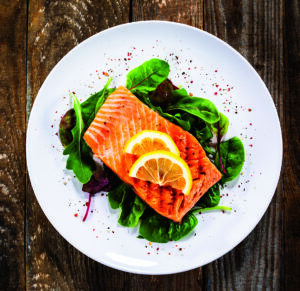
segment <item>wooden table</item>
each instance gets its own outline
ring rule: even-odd
[[[300,54],[300,5],[298,0],[151,0],[68,0],[62,1],[40,0],[0,0],[0,104],[1,108],[0,179],[1,198],[0,215],[0,290],[26,289],[31,290],[218,290],[300,290],[300,205],[299,201],[300,175]],[[35,97],[44,80],[55,64],[71,49],[85,39],[102,30],[125,22],[158,19],[182,22],[205,30],[224,40],[240,52],[254,67],[265,82],[274,100],[282,124],[284,151],[282,174],[273,200],[265,215],[252,233],[232,251],[216,261],[201,268],[179,274],[164,276],[144,276],[117,271],[93,261],[75,249],[55,231],[41,210],[32,190],[27,174],[25,155],[25,140],[28,117]]]

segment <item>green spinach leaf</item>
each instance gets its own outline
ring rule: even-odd
[[[119,224],[126,227],[135,227],[147,207],[147,205],[137,196],[129,185],[122,183],[117,187],[108,192],[108,196],[109,202],[112,209],[120,208]]]
[[[169,73],[170,69],[169,68],[169,64],[165,61],[158,59],[152,59],[145,62],[138,67],[130,71],[127,76],[126,87],[134,93],[137,89],[144,94],[147,94],[154,91],[158,86],[161,83],[168,78]]]
[[[223,164],[226,171],[222,177],[221,182],[225,183],[233,180],[240,174],[245,158],[245,153],[243,143],[238,137],[234,137],[226,141],[220,143],[220,153]],[[220,171],[222,167],[220,161],[219,153],[217,153],[215,159],[215,163]]]
[[[228,129],[229,124],[229,120],[228,119],[223,113],[219,113],[220,117],[219,121],[211,125],[212,130],[222,138],[226,133]]]
[[[144,238],[151,242],[166,243],[170,240],[169,237],[168,231],[169,231],[170,224],[170,220],[156,213],[155,213],[151,215],[142,220],[139,230],[139,234]]]
[[[123,197],[123,199],[120,206],[121,210],[120,216],[118,221],[120,225],[127,227],[134,227],[137,225],[140,218],[144,212],[147,206],[143,201],[143,200],[136,195],[133,191],[132,189],[126,191],[126,193]]]
[[[85,130],[88,130],[87,129],[92,122],[94,120],[95,116],[100,108],[104,103],[109,95],[115,91],[115,88],[108,88],[109,85],[111,81],[111,79],[109,79],[104,88],[100,91],[92,95],[85,101],[81,104],[82,112],[82,117],[84,121],[85,125]]]
[[[108,192],[108,198],[110,206],[112,209],[116,209],[120,207],[121,203],[122,203],[123,197],[126,193],[130,186],[125,183],[121,183],[120,185],[114,188]]]
[[[218,205],[220,201],[220,189],[218,184],[215,184],[202,196],[196,204],[196,206],[207,207],[213,207]]]
[[[186,90],[187,89],[181,88],[180,89],[174,90],[173,93],[173,102],[171,103],[175,104],[181,100],[182,99],[187,97],[188,99],[190,96]]]
[[[112,80],[112,77],[110,77],[103,89],[102,92],[103,90],[103,92],[100,97],[99,97],[95,107],[95,111],[94,109],[95,114],[95,116],[102,105],[103,105],[107,98],[109,94],[111,94],[114,90],[115,89],[108,90],[108,86],[109,86]]]
[[[157,106],[154,106],[151,102],[149,97],[147,97],[147,95],[142,93],[138,88],[135,93],[135,95],[136,97],[150,108],[155,111],[161,116],[174,123],[177,124],[185,130],[190,130],[191,126],[189,122],[190,121],[186,121],[181,118],[181,114],[179,113],[173,115],[168,113],[164,112],[161,107]]]
[[[72,130],[73,140],[66,148],[63,152],[64,155],[69,155],[67,161],[66,168],[73,171],[76,176],[81,183],[87,183],[90,179],[95,168],[95,164],[91,155],[90,154],[91,150],[82,137],[84,132],[85,127],[84,122],[82,116],[81,106],[76,96],[72,92],[71,94],[74,104],[74,108],[76,115],[76,125]]]
[[[182,222],[181,223],[177,223],[173,221],[170,222],[169,231],[168,229],[169,238],[170,240],[177,241],[188,235],[190,233],[191,233],[198,223],[198,219],[191,213],[187,213],[182,220]]]
[[[228,119],[224,114],[220,113],[220,120],[217,122],[213,124],[211,124],[211,129],[216,133],[217,139],[217,149],[219,160],[220,165],[224,174],[226,174],[226,171],[222,161],[222,157],[220,153],[220,147],[221,141],[223,137],[226,133],[228,129],[229,124],[229,120]]]
[[[190,233],[196,226],[198,222],[197,218],[191,213],[186,214],[183,219],[181,223],[177,223],[160,215],[152,210],[153,213],[142,220],[139,230],[139,235],[151,242],[165,243],[171,240],[177,241],[181,239]]]
[[[202,98],[198,97],[186,97],[181,99],[177,102],[178,103],[172,105],[167,108],[167,111],[179,110],[184,111],[200,118],[206,122],[211,124],[217,122],[219,119],[219,113],[216,107],[212,102],[207,99]]]
[[[213,136],[213,135],[209,127],[210,126],[205,125],[205,127],[204,127],[200,130],[196,129],[196,128],[194,129],[195,131],[196,138],[201,142],[205,142],[211,140]]]

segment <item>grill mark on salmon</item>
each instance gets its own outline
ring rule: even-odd
[[[109,95],[105,102],[97,113],[94,120],[86,132],[84,138],[95,154],[125,182],[131,185],[138,196],[157,212],[166,217],[175,221],[180,222],[182,218],[194,205],[207,190],[221,178],[221,174],[206,156],[204,151],[196,138],[178,126],[168,121],[152,110],[145,105],[128,90],[124,87],[120,87]],[[193,184],[189,195],[185,195],[178,190],[167,187],[161,187],[152,183],[129,177],[129,170],[138,157],[133,155],[125,154],[124,149],[126,142],[134,135],[143,130],[158,130],[166,133],[173,139],[179,150],[181,157],[186,161],[190,168],[192,174]]]

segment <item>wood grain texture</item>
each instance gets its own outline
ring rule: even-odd
[[[27,67],[28,73],[27,106],[28,112],[38,91],[47,75],[58,61],[71,49],[86,38],[106,28],[128,21],[129,17],[129,1],[112,1],[108,0],[98,1],[72,1],[52,1],[30,0],[28,10],[28,58]],[[74,248],[59,235],[46,218],[39,206],[29,183],[28,182],[26,205],[26,284],[27,290],[115,290],[114,286],[123,286],[128,279],[129,275],[104,266],[88,258]]]
[[[300,64],[299,1],[269,0],[265,1],[249,0],[238,1],[214,0],[74,0],[59,1],[43,0],[28,0],[28,8],[25,0],[0,1],[0,104],[1,114],[0,139],[0,186],[1,190],[0,221],[0,290],[22,289],[26,286],[28,290],[241,290],[298,290],[300,278],[300,221],[298,217],[300,202],[299,179],[300,157],[299,96]],[[71,49],[86,38],[101,30],[125,22],[151,19],[177,21],[201,28],[223,39],[239,51],[254,67],[265,82],[273,98],[279,114],[283,131],[284,157],[282,176],[270,207],[254,231],[232,251],[218,260],[204,267],[188,272],[165,276],[142,276],[118,271],[99,264],[80,253],[61,237],[52,227],[40,209],[25,173],[25,127],[34,98],[47,75],[58,61]],[[26,31],[28,31],[28,40],[26,45]],[[26,68],[26,46],[28,47]]]
[[[8,290],[23,289],[25,285],[24,244],[25,190],[25,119],[26,73],[26,1],[14,1],[6,3],[3,0],[0,4],[0,117],[0,189],[1,193],[0,200],[0,290]]]
[[[284,142],[284,170],[283,174],[284,188],[284,240],[285,244],[284,263],[284,269],[285,279],[284,284],[285,290],[295,290],[299,289],[300,281],[300,223],[299,215],[300,211],[300,128],[299,124],[300,120],[299,114],[300,110],[300,70],[300,57],[299,53],[300,47],[300,33],[299,29],[300,21],[300,5],[299,1],[294,0],[285,2],[285,47],[286,57],[285,62],[286,76],[285,80],[284,113],[283,117],[284,125],[283,130],[284,134],[283,138]]]
[[[205,0],[204,5],[204,29],[224,40],[238,50],[252,65],[260,75],[266,84],[274,100],[281,121],[284,127],[284,109],[283,104],[284,96],[284,67],[283,44],[283,1],[239,1]],[[256,228],[241,244],[232,251],[218,260],[206,266],[203,272],[207,290],[281,290],[283,279],[281,272],[282,265],[281,254],[283,233],[282,229],[283,221],[283,179],[281,179],[274,197],[269,208]]]
[[[175,0],[177,1],[169,0],[152,0],[148,1],[142,0],[132,0],[132,21],[151,20],[162,20],[178,22],[194,26],[202,29],[203,19],[203,0]]]

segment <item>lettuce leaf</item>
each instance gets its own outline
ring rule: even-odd
[[[145,62],[141,65],[130,71],[127,76],[126,87],[134,93],[137,89],[144,94],[148,94],[149,92],[153,92],[158,86],[161,83],[168,78],[169,72],[170,70],[169,65],[166,61],[158,59],[153,58]]]
[[[218,121],[220,117],[219,118],[219,113],[216,107],[212,102],[207,99],[198,97],[192,97],[188,96],[186,97],[181,99],[176,103],[172,105],[167,108],[167,111],[172,111],[177,110],[184,111],[199,118],[208,123],[214,123]]]
[[[196,204],[196,206],[199,206],[204,208],[209,207],[213,207],[218,205],[220,201],[220,191],[219,184],[215,184],[204,194]]]
[[[144,238],[151,242],[166,243],[171,240],[176,241],[181,239],[191,233],[198,223],[197,218],[191,213],[186,214],[180,223],[175,222],[162,216],[155,212],[142,220],[139,230],[139,235]]]
[[[82,137],[84,132],[85,125],[83,120],[81,106],[76,96],[72,92],[71,94],[74,104],[74,108],[76,115],[76,125],[72,130],[73,140],[66,148],[63,152],[64,155],[69,155],[68,160],[67,158],[66,168],[73,171],[76,176],[81,183],[85,183],[89,181],[95,168],[95,164],[90,154],[91,150]]]
[[[108,196],[109,202],[112,209],[120,208],[120,215],[118,221],[120,225],[128,227],[135,227],[147,207],[147,205],[135,194],[130,186],[124,183],[122,183],[117,187],[108,192]]]
[[[109,94],[116,89],[107,89],[112,79],[109,79],[103,90],[89,97],[86,101],[81,104],[73,93],[70,94],[73,100],[74,105],[74,109],[76,116],[76,124],[72,131],[73,140],[65,149],[63,152],[63,155],[69,155],[67,160],[66,167],[68,170],[72,170],[80,182],[84,184],[90,180],[94,170],[95,170],[96,166],[91,154],[92,151],[83,138],[85,132],[95,117],[95,115],[100,107],[105,101]]]
[[[222,184],[234,180],[240,173],[244,163],[245,157],[245,153],[243,143],[238,137],[234,137],[226,141],[220,142],[220,158],[218,151],[215,158],[215,164],[219,170],[223,169],[220,161],[222,161],[226,172],[224,174],[221,180]]]

